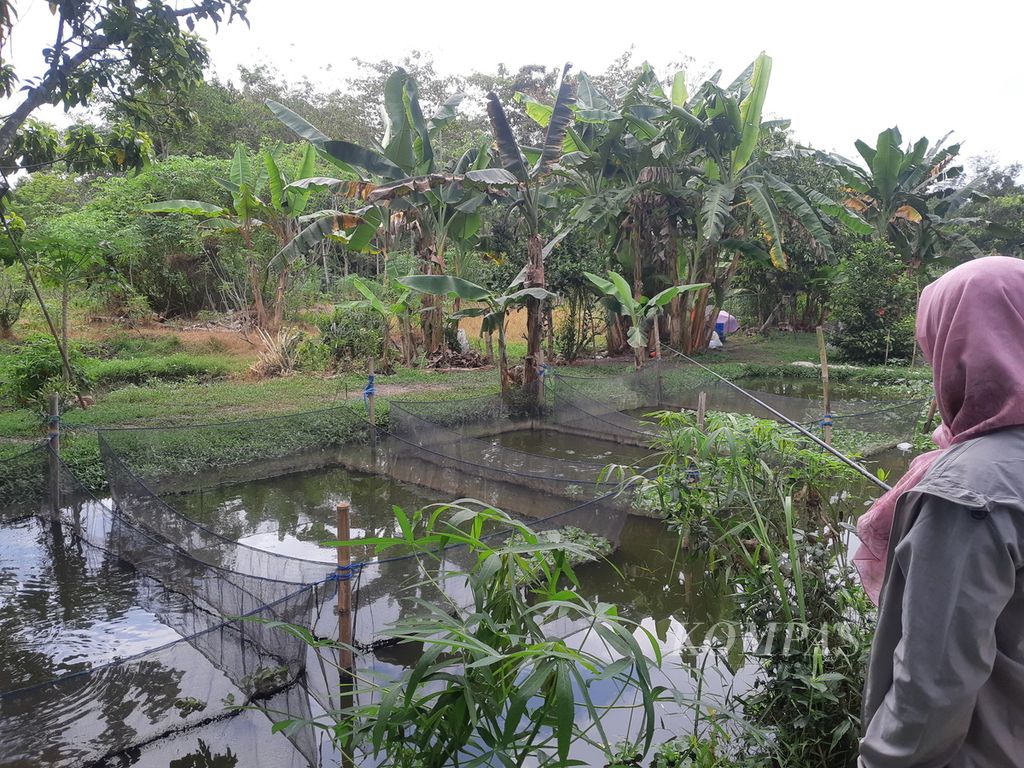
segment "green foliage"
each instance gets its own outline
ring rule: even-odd
[[[916,307],[917,286],[906,274],[906,266],[896,255],[891,246],[881,241],[857,243],[841,267],[840,276],[833,288],[831,319],[838,325],[831,338],[843,359],[853,362],[875,364],[910,360],[914,344],[914,315]]]
[[[191,379],[206,381],[227,376],[237,371],[238,363],[230,356],[200,355],[177,353],[165,356],[104,360],[90,360],[85,363],[84,369],[89,379],[98,386],[110,387],[127,384],[143,384],[156,380],[171,381]]]
[[[60,352],[54,340],[48,336],[35,336],[26,340],[19,348],[17,356],[7,367],[7,392],[19,403],[25,405],[36,404],[41,406],[47,394],[58,391],[66,400],[73,392],[89,387],[90,381],[86,368],[86,359],[74,346],[67,351],[74,381],[70,386],[64,380],[64,374]]]
[[[447,578],[464,579],[472,596],[472,605],[422,612],[399,620],[386,634],[406,642],[422,643],[423,651],[415,665],[402,671],[397,680],[378,684],[360,679],[359,704],[319,721],[346,751],[366,751],[388,765],[433,768],[462,764],[497,765],[568,764],[574,742],[588,742],[613,760],[615,747],[608,739],[600,721],[610,708],[635,709],[632,736],[643,753],[650,749],[656,723],[654,707],[664,690],[651,684],[651,671],[662,662],[656,639],[640,626],[619,616],[615,606],[589,603],[570,587],[579,585],[569,560],[592,560],[598,553],[583,543],[544,539],[524,524],[496,510],[468,503],[431,507],[409,515],[396,507],[400,536],[359,540],[359,545],[374,544],[380,553],[397,548],[417,554],[427,574],[445,566],[439,551],[452,544],[468,548],[468,568]],[[598,654],[562,634],[549,623],[556,618],[590,628],[605,644]],[[594,699],[591,684],[598,679],[613,691],[610,701]],[[502,528],[512,532],[512,539],[487,535]]]
[[[347,361],[356,361],[360,366],[368,359],[379,355],[386,333],[385,321],[380,314],[369,308],[362,308],[342,305],[335,308],[332,314],[316,318],[315,322],[321,332],[323,345],[328,349],[332,360],[336,363]]]
[[[707,414],[705,429],[698,428],[694,414],[684,411],[664,411],[653,415],[662,427],[652,446],[660,453],[660,472],[656,477],[640,482],[638,488],[642,502],[658,510],[691,548],[708,549],[716,543],[720,521],[745,514],[752,506],[774,521],[781,518],[780,500],[787,493],[801,499],[802,512],[815,514],[831,505],[829,489],[835,483],[854,480],[857,476],[849,467],[788,427],[774,421],[736,414],[712,412]]]

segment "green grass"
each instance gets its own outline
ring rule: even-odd
[[[182,353],[177,353],[162,357],[140,356],[106,360],[90,359],[85,363],[85,371],[98,388],[110,388],[118,385],[147,383],[152,380],[173,381],[191,378],[208,379],[222,378],[243,371],[246,366],[239,358],[224,354],[201,355]]]

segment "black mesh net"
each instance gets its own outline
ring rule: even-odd
[[[545,419],[569,432],[627,443],[643,442],[658,430],[648,414],[657,410],[674,409],[697,410],[700,394],[704,393],[707,410],[745,414],[764,419],[778,419],[775,414],[707,371],[688,363],[655,359],[637,371],[613,375],[582,375],[571,370],[552,370],[547,378]],[[831,410],[833,432],[837,437],[845,433],[864,454],[911,437],[929,400],[915,399],[895,402],[858,396],[832,397]],[[819,429],[823,424],[824,416],[819,384],[808,380],[809,388],[818,388],[814,394],[790,394],[753,387],[743,389],[767,406],[808,429]],[[779,389],[794,388],[789,384]]]
[[[41,514],[57,527],[57,535],[72,537],[86,550],[87,559],[98,563],[113,558],[132,567],[135,605],[172,630],[180,638],[139,654],[93,666],[51,680],[0,692],[0,718],[6,734],[0,744],[0,765],[84,765],[205,722],[229,716],[231,708],[274,695],[286,699],[296,715],[311,711],[308,693],[302,687],[308,652],[305,642],[267,622],[314,623],[317,609],[334,590],[334,582],[305,586],[239,574],[195,559],[114,511],[90,493],[59,459],[43,454]],[[317,747],[312,733],[295,732],[289,735],[293,748],[313,761]],[[56,477],[49,473],[50,466],[60,469]]]
[[[44,446],[37,445],[0,460],[0,520],[22,517],[35,513],[46,492],[47,464],[47,453]]]

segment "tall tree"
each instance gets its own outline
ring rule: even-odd
[[[37,108],[45,104],[60,104],[67,108],[87,105],[102,94],[115,103],[123,113],[138,114],[147,108],[137,96],[151,90],[174,92],[191,87],[200,80],[209,55],[201,39],[191,32],[198,21],[211,21],[216,25],[238,18],[245,20],[249,0],[192,0],[176,7],[158,2],[138,2],[134,0],[85,0],[77,2],[63,1],[49,3],[54,19],[53,44],[41,51],[45,69],[41,76],[26,79],[22,99],[0,125],[0,155],[7,152],[22,125]],[[0,59],[0,93],[13,96],[19,76],[11,62]],[[16,17],[15,1],[5,0],[0,13],[0,35],[7,36]]]
[[[568,77],[568,63],[563,70],[561,83],[549,117],[542,146],[537,150],[529,150],[530,161],[517,140],[499,97],[491,91],[487,98],[487,110],[502,166],[515,180],[517,195],[512,205],[519,214],[527,230],[527,261],[523,274],[523,289],[545,289],[544,258],[560,239],[558,234],[546,246],[543,241],[541,215],[545,197],[551,197],[545,187],[555,166],[563,156],[565,140],[573,119],[572,107],[576,102],[575,90]],[[529,295],[527,299],[527,352],[524,362],[524,384],[530,384],[539,378],[543,353],[544,299]],[[563,228],[561,235],[569,230]]]

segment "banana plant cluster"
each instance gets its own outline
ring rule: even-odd
[[[384,335],[379,372],[384,373],[391,371],[390,352],[393,326],[397,322],[399,326],[403,361],[406,366],[411,365],[415,353],[411,329],[411,316],[416,300],[413,290],[391,276],[390,272],[385,272],[385,290],[392,294],[393,300],[381,299],[366,282],[357,276],[352,276],[352,285],[365,298],[347,302],[347,306],[362,309],[368,309],[379,315],[384,323]]]
[[[388,222],[384,235],[400,224],[411,240],[423,274],[442,275],[446,270],[445,252],[451,240],[473,240],[481,226],[480,209],[491,199],[502,196],[507,189],[515,186],[516,179],[500,169],[490,168],[489,141],[465,153],[451,168],[444,167],[433,147],[444,128],[455,119],[463,94],[452,95],[427,119],[423,113],[414,79],[400,67],[386,81],[384,91],[386,126],[382,139],[367,147],[343,140],[333,140],[285,106],[269,100],[266,104],[283,123],[316,148],[322,157],[342,172],[343,178],[318,177],[295,183],[303,189],[326,189],[338,195],[359,200],[363,205],[354,212],[373,224]],[[424,335],[428,351],[435,351],[442,346],[444,337],[441,302],[434,301],[424,309],[423,319]],[[279,254],[284,259],[292,258],[335,231],[329,221],[310,229],[308,235],[300,239],[292,250]],[[369,242],[360,235],[356,244],[364,248]]]
[[[904,148],[899,128],[889,128],[879,134],[874,147],[859,139],[855,143],[864,165],[835,154],[816,152],[814,156],[833,167],[840,175],[848,192],[840,210],[828,210],[837,214],[857,217],[850,227],[856,231],[889,241],[903,257],[911,271],[916,271],[929,259],[949,255],[971,258],[982,255],[980,248],[955,227],[980,221],[956,215],[965,205],[978,197],[974,187],[982,178],[962,186],[955,182],[963,175],[963,167],[957,163],[960,144],[945,145],[946,136],[931,147],[928,138],[922,138]]]
[[[635,297],[628,282],[619,274],[613,271],[609,271],[606,279],[589,272],[584,273],[588,280],[605,296],[611,299],[621,315],[630,321],[627,337],[628,344],[634,351],[635,365],[638,370],[642,366],[648,344],[647,327],[652,324],[656,340],[658,332],[657,319],[666,307],[679,296],[690,291],[698,291],[708,288],[707,284],[679,285],[669,287],[649,298],[645,296]]]
[[[462,301],[477,303],[484,306],[465,307],[452,315],[453,320],[471,317],[482,317],[481,334],[486,334],[489,338],[496,332],[498,336],[498,362],[503,395],[507,392],[511,384],[507,357],[505,330],[507,312],[512,308],[526,305],[529,301],[542,302],[556,299],[555,295],[540,286],[522,287],[525,280],[525,269],[504,292],[498,293],[465,279],[447,275],[412,275],[397,279],[399,283],[421,294],[440,297],[453,297]]]
[[[346,216],[334,211],[322,211],[306,214],[312,190],[290,182],[287,174],[280,166],[278,153],[266,149],[257,163],[252,162],[244,145],[238,144],[229,165],[228,178],[215,178],[216,182],[230,193],[232,201],[230,208],[207,202],[194,200],[169,200],[142,205],[141,211],[157,214],[183,214],[200,218],[202,228],[211,232],[238,233],[247,251],[249,274],[257,325],[263,329],[273,332],[280,328],[283,319],[284,296],[288,286],[291,262],[282,263],[277,271],[276,284],[268,309],[264,291],[274,262],[264,263],[254,249],[253,236],[258,229],[271,232],[282,249],[288,249],[311,222],[330,220],[335,230],[346,226],[353,228],[364,222],[358,217]],[[314,173],[317,156],[312,146],[305,150],[296,173],[298,179],[307,180]]]

